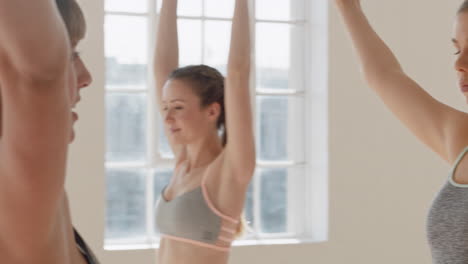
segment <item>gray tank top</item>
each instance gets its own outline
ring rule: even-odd
[[[237,227],[239,224],[239,220],[233,218],[223,214],[217,210],[210,200],[204,182],[200,187],[180,195],[169,201],[165,199],[164,195],[165,187],[163,190],[156,206],[156,226],[159,232],[166,238],[220,251],[228,251],[235,236]]]
[[[453,167],[447,182],[438,193],[434,200],[428,216],[427,227],[427,234],[434,264],[468,264],[468,185],[457,184],[453,179],[455,170],[465,155],[468,151],[468,146],[459,156]]]

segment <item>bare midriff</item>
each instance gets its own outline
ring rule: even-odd
[[[160,242],[160,247],[158,251],[158,263],[163,264],[177,264],[181,263],[200,264],[204,264],[208,263],[213,264],[227,264],[229,257],[229,251],[224,251],[216,250],[197,245],[190,244],[188,243],[165,238],[163,237]]]

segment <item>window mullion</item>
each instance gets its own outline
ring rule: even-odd
[[[154,182],[154,174],[152,169],[151,168],[147,168],[146,173],[146,221],[147,239],[146,243],[150,245],[154,243],[153,235],[155,234],[155,226],[154,222],[155,220],[155,216],[154,203],[153,203],[155,195],[153,190]]]
[[[147,17],[148,15],[148,13],[137,13],[133,12],[117,11],[106,11],[105,14],[108,15],[117,15],[122,16],[143,17]]]
[[[259,121],[257,117],[256,96],[256,37],[255,0],[249,0],[250,20],[250,28],[251,36],[250,35],[251,42],[251,65],[254,65],[251,69],[250,80],[250,91],[252,111],[252,121],[257,131],[259,131],[257,125]],[[254,234],[254,238],[258,239],[261,232],[261,175],[259,169],[257,169],[253,178],[253,191],[252,195],[253,199],[253,221],[252,226]]]
[[[202,4],[202,17],[200,18],[201,22],[201,44],[201,64],[205,64],[205,43],[206,43],[205,39],[206,29],[205,6],[205,0],[201,0]]]
[[[156,24],[158,20],[157,9],[157,0],[147,0],[148,12],[148,24],[148,51],[149,59],[147,76],[148,92],[147,94],[148,98],[147,134],[148,150],[147,157],[146,184],[146,218],[147,244],[151,245],[154,241],[153,235],[155,234],[154,225],[155,214],[153,205],[154,197],[153,187],[154,185],[154,177],[153,170],[156,165],[156,161],[158,157],[159,142],[158,141],[159,137],[158,133],[159,131],[157,121],[156,83],[153,72],[154,72],[154,64],[151,62],[154,55],[154,49],[156,41]]]
[[[288,151],[293,160],[301,162],[304,161],[306,166],[308,161],[305,157],[305,149],[301,149],[304,145],[305,136],[306,129],[310,119],[301,113],[306,113],[307,97],[307,92],[304,81],[305,76],[304,71],[307,63],[304,59],[306,52],[304,30],[308,16],[303,17],[304,8],[307,1],[291,1],[290,14],[293,19],[304,19],[299,23],[294,23],[290,25],[290,85],[290,89],[303,92],[297,94],[297,100],[303,100],[302,104],[298,103],[287,104],[289,108],[288,125],[288,134],[295,136],[289,138],[290,142]],[[304,195],[309,191],[303,180],[307,177],[301,167],[288,168],[288,178],[287,182],[288,198],[287,204],[288,220],[287,224],[288,230],[292,232],[296,235],[302,235],[306,223],[312,219],[305,219],[309,206],[308,201]]]
[[[279,24],[284,24],[297,25],[301,25],[307,23],[307,20],[284,20],[286,21],[279,20],[275,20],[261,19],[257,19],[256,22],[258,23],[262,23]]]
[[[258,239],[260,238],[261,230],[261,170],[257,169],[254,176],[253,181],[253,214],[254,218],[253,225],[254,238]]]
[[[327,26],[328,2],[320,0],[305,1],[306,16],[309,22],[305,24],[305,41],[307,49],[305,49],[306,65],[307,74],[303,77],[308,91],[307,96],[306,111],[309,122],[307,122],[307,132],[308,136],[305,143],[306,149],[306,158],[308,163],[305,169],[305,174],[308,175],[305,179],[306,191],[305,196],[307,203],[307,209],[304,213],[307,220],[304,230],[306,236],[315,241],[322,241],[327,239],[328,235],[328,148],[327,141],[328,127],[327,114],[328,110],[327,101],[327,76],[328,62],[327,57],[328,51]]]

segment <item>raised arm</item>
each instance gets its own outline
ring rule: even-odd
[[[468,137],[461,134],[462,131],[466,131],[467,115],[443,104],[432,97],[414,81],[406,75],[393,53],[372,28],[364,14],[359,0],[335,0],[337,7],[341,13],[352,39],[355,48],[359,57],[365,79],[369,85],[379,96],[394,114],[422,141],[447,161],[453,162],[460,151],[468,142]]]
[[[255,151],[254,136],[252,120],[252,111],[249,84],[250,78],[250,64],[251,58],[250,35],[248,0],[236,0],[232,29],[232,33],[225,89],[226,124],[228,137],[226,148],[228,162],[239,172],[235,174],[241,181],[247,183],[250,181],[255,165]]]
[[[59,205],[63,196],[67,150],[71,132],[71,120],[68,74],[73,74],[71,66],[71,48],[64,24],[53,0],[0,0],[0,81],[2,133],[0,143],[0,229],[3,237],[11,238],[9,246],[21,241],[33,244],[48,237],[52,229]]]
[[[177,19],[177,7],[178,3],[177,0],[163,0],[162,6],[157,29],[157,38],[154,62],[154,66],[158,101],[161,107],[162,92],[164,85],[166,82],[170,73],[178,68],[179,58],[178,38]]]
[[[34,1],[20,0],[16,1],[6,0],[0,0],[0,37],[2,40],[0,44],[0,57],[3,65],[7,65],[26,77],[43,80],[57,79],[64,70],[64,64],[66,64],[69,57],[70,49],[65,27],[60,17],[54,0],[38,0]]]
[[[154,72],[156,81],[157,101],[160,109],[162,109],[162,100],[163,88],[171,72],[178,68],[179,58],[178,36],[177,19],[177,7],[178,3],[177,0],[163,0],[161,11],[159,16],[156,47],[154,61]],[[184,148],[183,146],[174,144],[169,138],[169,143],[173,152],[177,158]]]

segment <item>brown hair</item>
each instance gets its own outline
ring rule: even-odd
[[[468,10],[468,0],[465,0],[462,4],[458,10],[457,14],[459,14]]]
[[[201,107],[206,107],[214,103],[219,103],[221,110],[217,122],[218,131],[222,129],[222,142],[224,147],[227,142],[227,133],[225,125],[225,115],[224,92],[224,77],[217,69],[204,65],[191,65],[174,70],[169,76],[169,79],[176,80],[187,81],[191,86],[195,94],[199,96],[201,100],[200,101]]]
[[[55,0],[59,11],[67,29],[71,42],[76,42],[84,38],[86,31],[86,24],[83,12],[82,11],[76,0]]]
[[[247,233],[251,233],[252,231],[251,227],[250,227],[248,222],[246,218],[244,213],[243,212],[240,218],[240,222],[236,230],[235,239],[239,239],[244,237]]]

